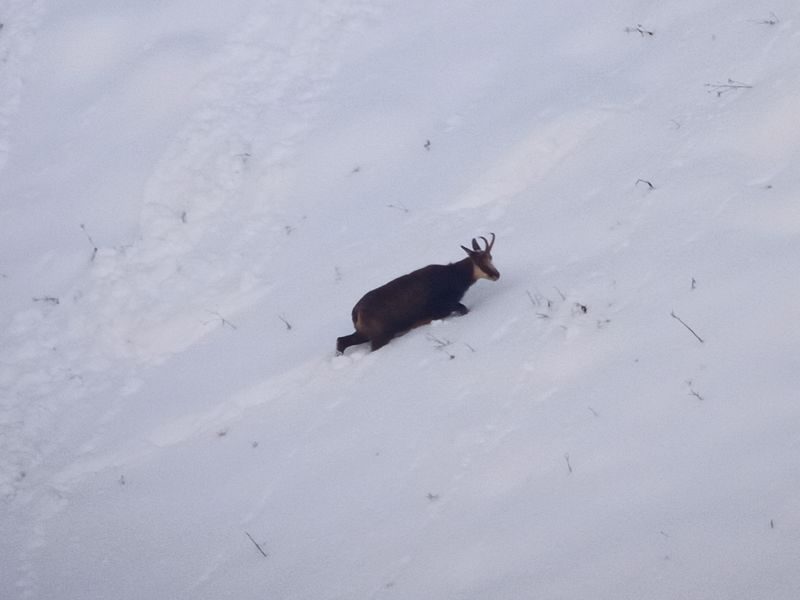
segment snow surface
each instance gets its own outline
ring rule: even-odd
[[[0,8],[0,598],[68,599],[444,599],[794,599],[800,597],[800,367],[797,353],[800,249],[800,9],[795,0],[542,1],[236,0],[3,0]],[[477,283],[464,298],[472,312],[415,330],[373,354],[361,347],[335,358],[335,337],[351,333],[350,308],[365,291],[424,264],[460,259],[460,245],[491,230],[498,235],[494,253],[501,280]]]

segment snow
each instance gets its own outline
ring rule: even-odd
[[[551,0],[448,3],[386,0],[206,1],[5,0],[0,12],[0,598],[502,598],[795,599],[800,591],[800,425],[796,264],[800,261],[800,75],[796,67],[800,15],[794,1],[586,2],[572,8]],[[492,231],[500,281],[475,283],[463,300],[472,312],[414,330],[373,354],[362,346],[335,357],[335,338],[351,333],[350,310],[362,293],[417,267],[461,259],[460,244]]]

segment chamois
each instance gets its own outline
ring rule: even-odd
[[[337,353],[342,354],[348,347],[370,341],[372,351],[379,349],[396,336],[416,327],[448,316],[454,312],[464,316],[470,310],[460,302],[468,288],[480,278],[496,281],[500,275],[492,262],[491,252],[495,239],[493,232],[491,242],[481,235],[486,247],[481,249],[476,239],[472,238],[472,249],[461,246],[468,256],[460,261],[444,265],[433,264],[399,277],[365,294],[356,304],[352,311],[352,317],[355,333],[337,338]]]

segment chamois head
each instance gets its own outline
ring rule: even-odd
[[[461,247],[468,255],[472,262],[473,266],[473,280],[484,278],[495,281],[500,277],[499,271],[493,266],[491,251],[495,241],[495,234],[491,233],[492,239],[490,243],[485,237],[481,236],[479,238],[485,242],[485,248],[481,249],[476,239],[472,238],[472,250],[462,245]]]

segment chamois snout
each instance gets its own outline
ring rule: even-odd
[[[392,338],[418,326],[446,317],[454,313],[465,315],[470,311],[461,301],[467,289],[479,279],[499,280],[500,274],[493,264],[491,252],[495,239],[493,232],[490,241],[481,236],[486,247],[482,248],[476,239],[472,238],[472,249],[461,246],[468,256],[460,261],[446,265],[432,264],[397,278],[365,294],[352,309],[352,318],[355,329],[354,333],[337,339],[337,352],[342,353],[350,346],[370,341],[372,350],[376,350],[389,342]]]

